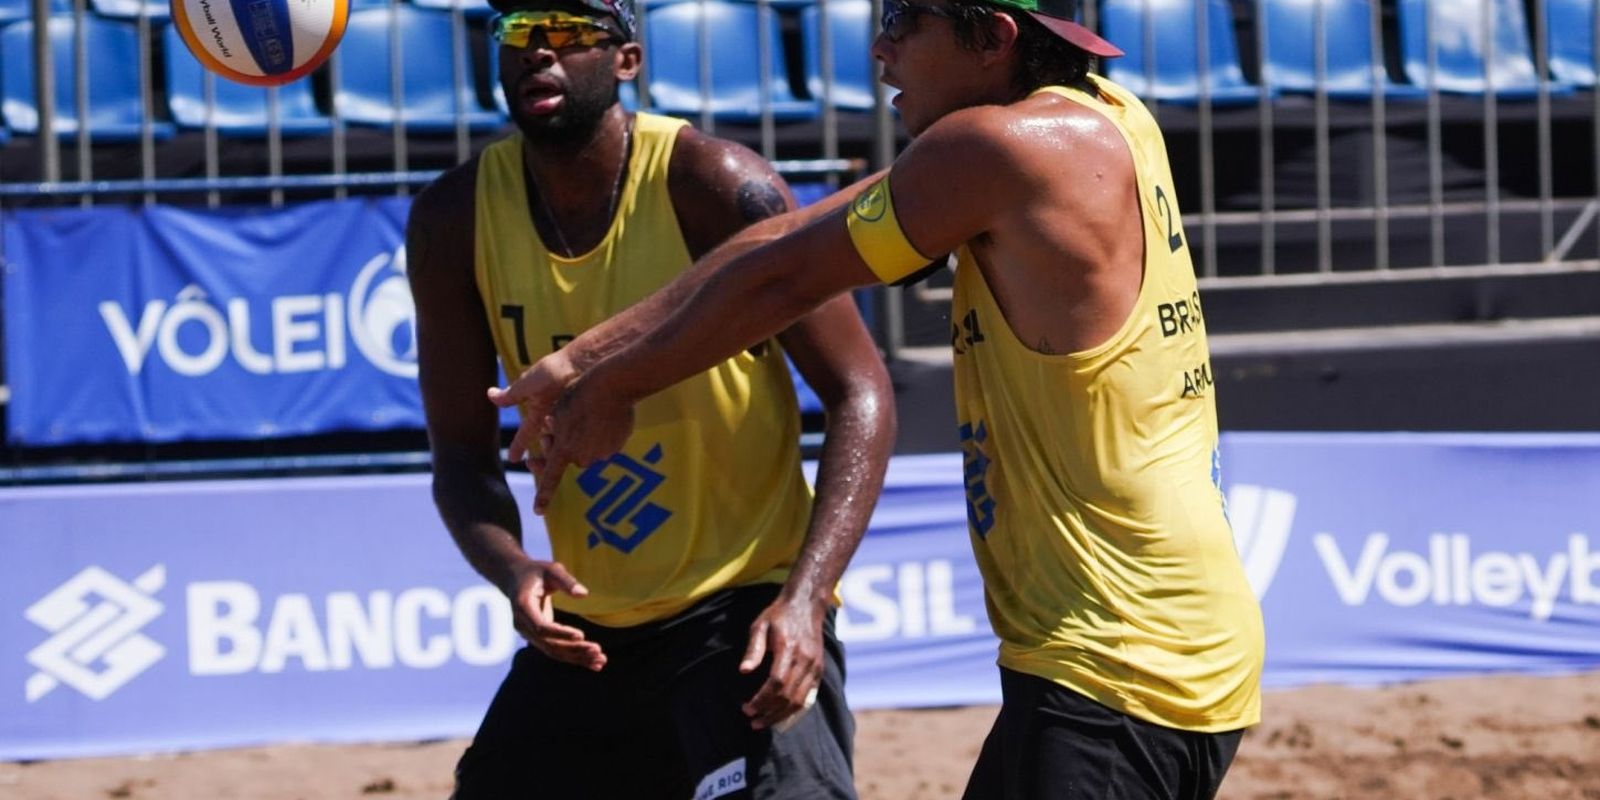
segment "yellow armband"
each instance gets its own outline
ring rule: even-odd
[[[907,239],[896,217],[888,181],[886,177],[865,190],[852,204],[846,217],[848,231],[853,244],[861,258],[877,277],[885,284],[893,283],[927,266],[932,259],[919,253]]]

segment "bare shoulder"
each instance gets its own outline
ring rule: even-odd
[[[728,181],[736,178],[774,173],[772,165],[751,149],[739,143],[704,133],[691,126],[685,126],[679,133],[675,140],[671,163],[671,174],[675,180],[693,179],[701,181]]]
[[[424,226],[431,228],[472,217],[479,158],[475,157],[444,172],[420,192],[413,202],[410,214],[410,227]]]
[[[748,222],[785,211],[788,188],[771,164],[749,148],[735,142],[702,133],[686,126],[680,133],[675,144],[669,175],[674,198],[696,203],[711,203],[725,206],[730,199],[741,212],[751,211],[744,221]]]
[[[406,230],[407,270],[414,284],[436,282],[451,272],[449,265],[463,263],[471,267],[475,216],[475,191],[479,158],[475,157],[444,172],[416,196],[410,210]]]
[[[744,145],[687,128],[681,130],[675,142],[668,174],[669,189],[686,242],[695,256],[702,255],[742,228],[754,222],[783,213],[793,208],[793,198],[787,185],[771,164]]]
[[[928,128],[913,145],[923,160],[955,174],[968,173],[975,178],[1027,186],[1050,181],[1065,169],[1076,171],[1089,166],[1103,176],[1107,171],[1132,173],[1132,160],[1119,130],[1106,117],[1078,103],[1056,95],[1040,94],[1012,104],[979,106],[951,113]]]
[[[1011,107],[1019,119],[1019,126],[1037,132],[1041,145],[1052,146],[1059,155],[1070,163],[1092,163],[1105,168],[1125,170],[1131,174],[1133,167],[1132,157],[1121,129],[1105,115],[1083,104],[1055,94],[1041,93]]]

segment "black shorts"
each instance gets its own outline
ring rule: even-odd
[[[815,706],[786,732],[754,731],[741,708],[766,678],[766,665],[746,676],[738,671],[751,623],[777,596],[777,585],[757,585],[723,591],[668,619],[625,628],[601,627],[575,616],[558,613],[559,622],[580,628],[607,653],[607,665],[597,673],[550,659],[530,646],[518,652],[474,739],[457,765],[455,800],[522,800],[526,798],[709,800],[716,798],[855,798],[851,759],[854,721],[845,703],[841,647],[834,635],[834,616],[831,611],[824,624],[825,667]]]
[[[1112,709],[1046,679],[1001,668],[1003,705],[972,772],[963,800],[1035,800],[1157,798],[1177,800],[1207,800],[1214,797],[1240,743],[1244,731],[1204,733],[1174,729],[1144,721]]]

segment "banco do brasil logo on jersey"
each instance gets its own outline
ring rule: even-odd
[[[983,449],[989,439],[986,423],[981,420],[975,424],[967,423],[960,426],[959,433],[963,452],[964,478],[969,526],[981,538],[985,538],[994,525],[996,502],[987,489],[987,472],[992,461]]]
[[[593,500],[584,515],[591,527],[586,543],[591,549],[603,543],[629,554],[659,528],[672,515],[671,511],[651,501],[651,496],[664,480],[664,476],[652,468],[662,458],[662,447],[657,443],[640,460],[620,452],[587,468],[577,479],[578,487]]]

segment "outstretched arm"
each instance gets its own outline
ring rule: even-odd
[[[803,317],[778,336],[783,348],[821,399],[827,416],[827,437],[820,463],[810,523],[786,583],[778,598],[753,621],[741,671],[752,672],[765,667],[766,679],[744,708],[756,729],[778,724],[802,710],[807,696],[820,682],[825,656],[822,629],[837,582],[865,530],[881,486],[894,431],[892,397],[887,372],[852,300],[839,296]],[[692,254],[716,253],[698,266],[708,274],[721,263],[777,238],[777,234],[823,214],[827,208],[781,217],[795,205],[785,184],[768,163],[743,146],[697,134],[681,136],[673,157],[670,184],[680,227]],[[662,305],[643,304],[643,313],[667,313],[687,299],[687,292],[677,297],[668,292]],[[749,223],[755,233],[739,233]],[[732,237],[734,245],[717,247]]]
[[[846,225],[845,197],[792,232],[747,250],[698,280],[699,286],[670,315],[575,378],[555,405],[546,424],[553,432],[539,470],[540,491],[547,494],[568,464],[586,465],[617,451],[631,429],[631,405],[639,399],[705,369],[743,348],[770,337],[825,300],[849,289],[880,281],[855,248]],[[903,233],[914,254],[946,253],[1026,210],[1024,204],[1038,186],[1038,165],[1019,157],[1019,142],[1034,134],[988,106],[953,113],[926,130],[892,167],[888,179]]]

